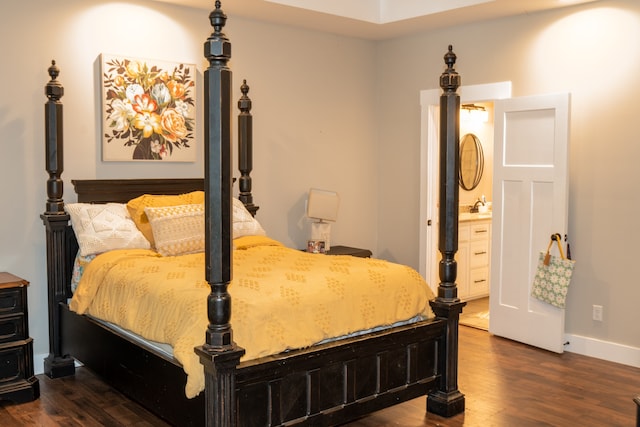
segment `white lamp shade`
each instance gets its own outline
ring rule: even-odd
[[[307,207],[307,216],[310,218],[317,219],[323,221],[336,221],[339,207],[339,196],[337,192],[311,188],[309,191]]]

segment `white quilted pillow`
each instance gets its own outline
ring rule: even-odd
[[[102,204],[72,203],[65,206],[66,211],[70,214],[72,227],[79,245],[80,256],[86,256],[116,249],[150,249],[150,243],[138,229],[129,214],[125,204],[112,203]]]
[[[233,198],[233,237],[234,239],[245,236],[252,235],[266,235],[266,233],[259,222],[254,218],[241,201],[236,198]]]

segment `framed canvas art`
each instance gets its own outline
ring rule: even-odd
[[[195,145],[196,67],[192,64],[176,63],[101,54],[102,106],[102,155],[104,161],[162,161],[193,162],[196,158]]]

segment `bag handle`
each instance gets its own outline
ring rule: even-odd
[[[550,241],[548,246],[544,260],[544,265],[548,267],[550,260],[550,250],[552,246],[554,241],[556,242],[558,247],[561,259],[566,259],[564,255],[560,241],[562,236],[558,233],[554,233],[556,234],[551,235]]]

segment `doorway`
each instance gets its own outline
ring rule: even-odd
[[[439,282],[438,267],[439,258],[437,229],[438,231],[438,188],[439,166],[438,160],[439,152],[439,100],[441,89],[421,91],[421,160],[420,217],[420,271],[435,293]],[[461,119],[461,136],[467,133],[477,134],[487,155],[485,166],[488,171],[493,169],[493,101],[511,97],[511,82],[500,82],[489,84],[460,87],[461,103],[481,105],[487,109],[489,118],[486,123],[466,123]],[[466,206],[471,206],[484,195],[487,202],[492,200],[492,181],[490,176],[485,176],[481,185],[470,191],[460,190],[460,204],[464,210]],[[488,287],[489,270],[490,261],[486,259],[486,271],[476,270],[483,277],[470,279],[467,272],[465,279],[458,273],[458,279],[464,279],[465,294],[463,299],[470,295],[479,296],[483,291],[472,291],[470,283],[486,281],[484,284]],[[466,246],[459,256],[458,262],[463,264],[471,262]]]

